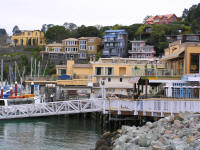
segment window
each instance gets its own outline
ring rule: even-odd
[[[88,50],[94,50],[94,46],[88,46]]]
[[[57,47],[53,48],[54,52],[60,52],[61,48],[55,48]]]
[[[199,73],[199,54],[191,54],[190,63],[190,73]]]
[[[124,79],[120,78],[120,82],[123,82],[123,80]]]
[[[88,42],[94,42],[94,39],[89,39]]]
[[[49,49],[46,47],[46,51],[47,53]]]
[[[103,67],[96,67],[95,70],[96,75],[103,75],[104,74],[103,71]]]
[[[58,74],[61,75],[65,75],[66,73],[66,69],[58,69]]]
[[[80,45],[80,50],[86,50],[86,45]]]
[[[80,53],[80,58],[86,58],[87,56],[87,54],[85,53]]]
[[[188,36],[185,38],[189,41],[199,41],[199,36]]]
[[[4,100],[0,100],[0,106],[5,106],[5,104]]]
[[[37,36],[37,32],[35,32],[36,37]]]
[[[80,44],[82,45],[86,45],[86,41],[84,40],[80,40]]]
[[[80,47],[79,45],[80,50],[86,50],[86,40],[80,40]]]
[[[30,32],[28,32],[28,35],[30,35]]]
[[[113,75],[113,71],[114,73],[113,69],[114,71],[113,67],[106,67],[106,75]]]
[[[108,82],[111,82],[111,78],[108,78]]]

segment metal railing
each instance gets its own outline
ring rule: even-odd
[[[103,111],[104,113],[108,113],[109,110],[113,110],[118,111],[118,115],[119,113],[120,115],[121,111],[132,111],[133,113],[133,115],[138,115],[139,110],[140,111],[144,113],[143,114],[144,116],[146,112],[151,112],[152,116],[154,116],[156,112],[157,113],[161,113],[161,117],[165,116],[164,115],[164,113],[168,113],[172,115],[173,115],[176,113],[182,113],[187,112],[196,113],[200,113],[200,101],[196,100],[197,101],[177,100],[169,100],[165,99],[161,100],[155,100],[157,99],[153,100],[145,100],[133,101],[125,100],[116,100],[104,101],[103,106]]]
[[[173,70],[163,69],[144,69],[146,70],[134,69],[132,75],[135,76],[152,76],[156,77],[160,76],[171,77],[180,77],[182,76],[182,72],[180,70],[179,74],[178,72],[174,72]]]
[[[18,105],[14,105],[5,107],[5,106],[2,107],[1,105],[0,110],[0,119],[4,119],[21,118],[29,117],[48,116],[55,115],[70,114],[81,113],[94,112],[101,111],[102,109],[101,105],[102,107],[101,101],[90,100],[86,99],[88,100],[76,100],[66,101],[56,102],[44,103],[36,104]]]
[[[3,106],[0,107],[0,119],[4,119],[21,118],[30,117],[49,116],[53,115],[72,114],[78,113],[97,112],[103,112],[105,115],[111,111],[117,111],[119,115],[123,111],[132,112],[132,115],[138,115],[139,112],[143,112],[144,117],[148,111],[152,116],[156,116],[159,113],[162,118],[165,113],[173,115],[177,113],[191,112],[192,113],[200,113],[200,101],[198,100],[193,101],[189,100],[177,100],[163,99],[159,99],[159,100],[155,98],[154,100],[140,100],[136,101],[128,100],[113,100],[93,99],[79,100],[63,101],[46,103],[34,104],[21,105]]]

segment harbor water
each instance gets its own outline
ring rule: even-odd
[[[70,116],[57,116],[38,118],[32,118],[12,120],[8,120],[0,121],[0,150],[89,150],[95,147],[95,143],[101,135],[101,131],[100,124],[96,121],[90,118],[86,118],[80,117],[76,115]]]

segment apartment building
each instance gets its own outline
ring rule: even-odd
[[[45,36],[44,38],[44,33],[39,30],[32,30],[34,31],[29,30],[25,31],[25,30],[17,34],[12,36],[13,45],[16,46],[44,46],[46,43]]]
[[[127,51],[126,53],[128,41],[128,36],[127,32],[123,29],[119,30],[106,30],[105,33],[106,34],[103,38],[103,43],[104,47],[103,52],[103,57],[126,57],[127,55]]]
[[[69,38],[64,40],[63,39],[62,43],[64,47],[64,49],[66,60],[67,60],[71,59],[76,60],[78,59],[79,51],[79,40],[75,38]]]
[[[95,59],[95,58],[97,54],[100,50],[101,43],[101,39],[97,37],[82,37],[77,39],[75,38],[71,38],[65,39],[61,42],[63,43],[54,43],[46,45],[46,51],[42,51],[41,54],[44,59],[49,59],[50,62],[56,64],[56,65],[65,64],[67,60],[73,60],[77,63],[83,63],[87,62],[91,59]]]
[[[145,41],[131,41],[132,47],[132,49],[128,51],[128,52],[130,56],[128,57],[133,58],[151,58],[149,59],[153,58],[155,53],[154,46],[146,45]]]

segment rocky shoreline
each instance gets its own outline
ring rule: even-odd
[[[108,132],[104,133],[101,138],[97,141],[95,150],[200,150],[200,115],[196,114],[184,113],[179,115],[175,117],[169,117],[163,118],[158,121],[154,122],[155,123],[147,122],[143,127],[139,127],[131,126],[133,127],[126,126],[122,126],[122,129],[112,133]]]

